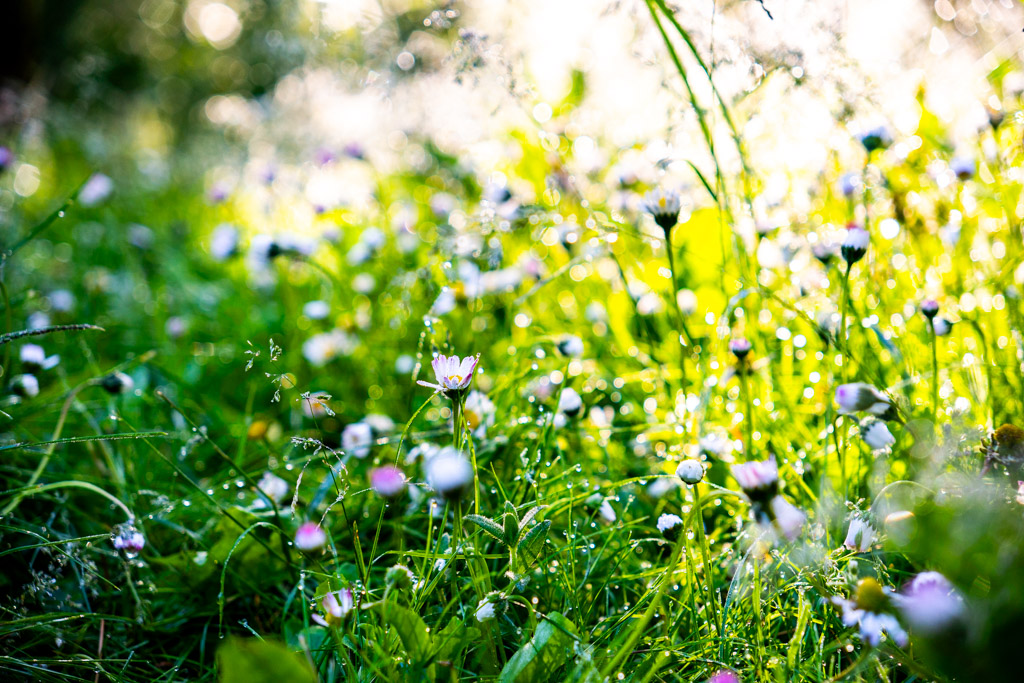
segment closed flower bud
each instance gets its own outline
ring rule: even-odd
[[[927,299],[920,304],[921,313],[930,320],[936,316],[939,310],[939,305],[937,301],[933,299]]]
[[[892,598],[911,629],[926,635],[932,635],[945,630],[963,617],[966,610],[962,596],[942,574],[932,571],[919,573],[900,593]]]
[[[38,395],[40,390],[39,383],[36,377],[30,374],[21,374],[12,377],[10,386],[11,390],[14,394],[23,398],[32,398]]]
[[[965,156],[959,156],[952,159],[950,163],[950,168],[956,175],[958,179],[962,181],[970,179],[974,175],[976,166],[974,158]]]
[[[806,515],[799,509],[780,495],[775,495],[769,504],[772,516],[779,530],[787,540],[792,541],[798,537],[806,519]]]
[[[565,388],[561,393],[559,397],[558,406],[557,410],[569,417],[576,417],[580,412],[583,406],[582,400],[579,394],[572,388]]]
[[[690,485],[694,485],[700,482],[704,476],[704,469],[702,463],[695,459],[686,459],[681,462],[676,470],[676,476],[685,483]]]
[[[456,500],[462,497],[472,486],[474,479],[474,475],[472,467],[468,460],[450,445],[425,463],[427,484],[443,498],[450,500]]]
[[[866,230],[854,224],[850,224],[847,228],[846,233],[841,248],[841,254],[843,258],[847,263],[852,265],[862,259],[866,253],[870,242],[870,235]]]
[[[113,395],[128,393],[134,389],[134,382],[131,377],[122,372],[114,372],[104,377],[100,383],[104,390]]]
[[[497,591],[492,591],[479,601],[477,608],[474,614],[475,619],[479,622],[484,622],[489,621],[504,613],[508,604]]]
[[[949,335],[951,333],[952,323],[946,319],[941,317],[937,317],[932,320],[932,324],[935,335],[941,337]]]
[[[878,126],[873,128],[866,130],[858,136],[861,143],[869,154],[874,151],[888,147],[892,142],[892,136],[888,129],[884,126]]]
[[[265,472],[258,483],[258,488],[264,495],[275,503],[280,503],[288,495],[290,488],[288,482],[270,472]]]
[[[732,474],[745,493],[753,498],[758,497],[766,491],[773,496],[777,489],[778,477],[777,463],[774,458],[764,461],[754,461],[732,466]]]
[[[364,422],[358,422],[347,425],[344,429],[341,436],[342,449],[347,453],[361,459],[369,455],[374,439],[371,426]]]
[[[307,552],[317,550],[323,547],[327,541],[327,536],[323,529],[317,524],[313,522],[304,522],[297,530],[294,543],[296,547],[303,551]]]
[[[408,568],[403,565],[395,565],[388,569],[385,578],[386,584],[396,589],[407,589],[413,585],[415,578],[413,574]]]
[[[862,180],[859,174],[850,172],[841,176],[839,184],[840,190],[844,196],[848,198],[852,197],[859,192],[863,184]]]
[[[657,521],[657,527],[659,531],[668,541],[673,542],[677,540],[683,527],[683,521],[679,516],[672,514],[662,514]]]
[[[115,534],[112,539],[112,543],[116,549],[124,551],[125,555],[129,557],[134,557],[139,554],[145,545],[145,538],[131,523],[127,523],[115,529]]]
[[[405,476],[397,467],[390,465],[384,465],[370,471],[370,484],[375,493],[384,498],[395,498],[403,494],[407,487]]]
[[[746,338],[736,338],[729,341],[729,350],[735,355],[738,360],[743,361],[749,353],[751,349],[751,344]]]
[[[854,517],[850,522],[844,543],[844,547],[861,552],[865,552],[870,549],[875,537],[875,530],[867,521],[860,517]]]
[[[582,356],[584,352],[584,344],[580,337],[573,335],[562,338],[557,344],[557,349],[562,355],[567,357],[578,358]]]
[[[872,386],[865,383],[851,383],[838,386],[835,392],[835,399],[842,413],[849,413],[865,411],[875,415],[884,415],[891,407],[891,402],[886,396]]]
[[[863,440],[872,450],[877,451],[887,448],[895,443],[895,439],[885,422],[870,419],[863,422],[860,426],[860,433]]]

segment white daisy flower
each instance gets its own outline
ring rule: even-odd
[[[338,591],[329,593],[322,598],[321,605],[324,615],[323,617],[318,614],[311,615],[312,620],[324,627],[338,625],[343,621],[345,617],[354,607],[354,599],[351,590],[346,588]]]
[[[467,458],[449,445],[425,462],[426,479],[429,486],[443,498],[451,500],[458,499],[471,488],[474,480],[473,468]]]
[[[344,429],[341,436],[342,448],[345,452],[361,459],[368,455],[373,444],[373,434],[371,426],[364,422],[358,422],[347,425]]]
[[[886,423],[879,420],[870,419],[861,423],[860,428],[860,434],[865,443],[874,451],[878,451],[886,449],[895,443],[895,438],[890,431]]]
[[[835,393],[835,400],[839,407],[841,413],[866,412],[876,415],[884,415],[891,407],[891,403],[888,397],[871,385],[864,383],[850,383],[837,386]]]
[[[866,520],[858,516],[851,519],[843,546],[851,550],[855,550],[859,552],[867,552],[873,543],[876,533],[874,529]]]
[[[902,627],[896,617],[887,611],[891,604],[892,590],[879,585],[874,578],[866,578],[859,581],[854,599],[850,600],[834,596],[831,601],[841,609],[843,624],[849,627],[857,626],[862,640],[873,646],[879,646],[884,632],[900,647],[906,646],[908,639],[907,633]]]
[[[439,354],[431,363],[437,382],[431,383],[421,380],[417,383],[421,385],[432,388],[444,394],[450,398],[457,396],[468,388],[470,384],[481,354],[474,356],[468,356],[462,359],[455,355],[449,356]]]

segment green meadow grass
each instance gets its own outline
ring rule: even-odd
[[[566,181],[560,173],[573,141],[509,130],[518,153],[502,168],[512,192],[497,198],[476,170],[419,139],[426,162],[377,176],[371,208],[329,207],[315,215],[294,185],[240,186],[221,201],[203,192],[198,149],[183,152],[168,183],[151,184],[125,163],[108,168],[114,192],[98,201],[81,201],[93,171],[70,133],[48,152],[14,149],[41,169],[41,188],[24,199],[13,192],[13,168],[0,175],[0,187],[12,201],[0,238],[0,359],[4,389],[0,404],[0,678],[47,681],[702,681],[731,672],[744,681],[970,681],[1009,676],[1024,617],[1024,520],[1016,483],[1024,463],[1022,339],[1021,123],[1013,116],[978,133],[974,172],[952,178],[950,133],[924,108],[913,143],[858,151],[861,167],[824,169],[807,211],[752,231],[762,179],[747,163],[736,124],[744,112],[716,96],[700,102],[690,83],[707,83],[707,65],[663,1],[646,3],[704,130],[708,163],[696,165],[682,220],[665,231],[637,205],[650,186],[609,180],[607,168]],[[883,391],[891,447],[870,448],[865,411],[844,414],[836,389],[861,382]],[[803,513],[790,530],[763,490],[744,490],[735,466],[775,458],[779,481],[765,486]],[[434,391],[436,354],[481,357],[466,391]],[[925,570],[942,573],[955,589],[931,596],[917,619],[900,605],[912,579]],[[872,242],[860,261],[814,250],[852,221],[867,228]],[[436,496],[453,471],[433,469],[447,446],[463,454],[473,475],[460,491]],[[844,599],[892,620],[909,638],[844,623]],[[221,261],[210,247],[216,228],[225,223],[239,226],[239,250]],[[371,487],[372,471],[397,466],[405,480],[392,498]],[[51,368],[33,368],[22,354],[29,343],[61,357]],[[327,537],[304,551],[295,537],[304,521],[319,525]],[[952,329],[940,336],[918,307],[930,297]],[[696,485],[675,476],[682,461],[698,461],[705,473]],[[854,517],[869,523],[873,537],[847,538]],[[838,187],[848,171],[864,183],[848,197]],[[309,159],[282,156],[298,174],[312,173]],[[258,253],[259,233],[275,236],[275,247]],[[752,346],[743,358],[729,348],[741,337]],[[667,534],[658,528],[663,514],[680,517]],[[1002,107],[1015,113],[1021,103],[1007,93]],[[738,164],[719,163],[726,143]],[[456,211],[436,210],[443,192]],[[331,164],[369,165],[344,156]],[[281,239],[298,233],[311,247]]]

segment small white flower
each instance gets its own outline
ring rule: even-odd
[[[875,530],[867,521],[858,516],[851,519],[846,537],[843,546],[851,550],[855,550],[859,552],[866,552],[870,549],[875,537]]]
[[[779,530],[787,540],[792,541],[798,537],[806,519],[806,515],[800,510],[780,495],[775,495],[769,504],[775,522]]]
[[[886,449],[895,443],[895,438],[890,431],[886,423],[878,420],[870,419],[860,424],[860,429],[861,437],[870,448],[875,451]]]
[[[60,359],[59,355],[54,355],[47,357],[44,350],[41,346],[34,344],[24,344],[20,350],[20,360],[22,364],[34,368],[45,370],[51,369],[59,363]]]
[[[446,356],[440,353],[431,363],[437,382],[431,383],[420,380],[418,384],[432,388],[451,397],[467,389],[470,384],[481,354],[474,356],[468,356],[462,359],[457,356]]]
[[[75,304],[75,297],[68,289],[58,289],[50,293],[48,297],[53,310],[63,313],[71,312]]]
[[[894,601],[911,628],[926,635],[937,633],[962,617],[965,611],[965,607],[962,596],[942,574],[934,571],[927,571],[919,574],[905,587],[903,593],[894,596]]]
[[[395,427],[395,423],[393,419],[386,415],[377,413],[372,413],[365,416],[363,420],[366,424],[370,425],[374,432],[378,434],[385,434],[394,431]]]
[[[45,352],[41,346],[34,344],[26,344],[21,347],[19,356],[22,364],[31,365],[40,367],[44,364],[46,359]]]
[[[115,548],[124,551],[130,558],[135,556],[145,547],[145,538],[130,522],[116,529],[112,542]]]
[[[684,459],[678,466],[675,473],[683,482],[690,485],[694,485],[700,482],[704,476],[704,469],[702,463],[695,459]]]
[[[330,312],[330,307],[327,302],[320,300],[312,300],[303,305],[303,315],[304,315],[311,320],[321,320],[326,318]]]
[[[361,459],[366,457],[370,452],[371,447],[373,443],[373,434],[370,425],[362,422],[348,424],[344,429],[341,436],[342,448],[345,452]]]
[[[746,493],[756,492],[766,490],[774,490],[778,480],[778,468],[774,456],[766,461],[754,461],[732,466],[732,473],[737,482]]]
[[[311,337],[303,343],[302,352],[307,361],[314,367],[321,367],[325,365],[336,357],[349,355],[355,350],[356,342],[350,335],[341,330],[336,329],[329,332],[318,334]]]
[[[860,260],[866,254],[870,241],[870,235],[866,230],[856,225],[851,224],[847,229],[840,249],[842,257],[849,263],[854,263]]]
[[[371,487],[378,495],[384,498],[394,498],[399,496],[406,490],[407,486],[406,480],[404,475],[398,468],[391,465],[384,465],[370,471],[369,475]]]
[[[842,413],[850,413],[864,411],[876,415],[882,415],[890,409],[891,403],[887,397],[871,385],[864,383],[841,384],[835,391],[835,399]]]
[[[467,396],[464,407],[464,417],[477,438],[485,438],[487,428],[494,425],[496,412],[496,408],[493,402],[482,392],[474,390]]]
[[[599,509],[599,513],[602,519],[608,523],[612,523],[616,521],[617,517],[613,507],[611,505],[608,500],[603,500],[600,505]]]
[[[290,486],[287,481],[277,476],[270,472],[265,472],[258,483],[258,487],[260,491],[275,503],[280,503],[288,494],[290,490]],[[264,503],[262,499],[258,502]]]
[[[311,551],[320,549],[327,543],[327,536],[323,529],[317,524],[313,522],[304,522],[297,530],[294,542],[296,547],[303,551]]]
[[[479,602],[475,613],[475,617],[478,622],[484,622],[494,619],[496,615],[494,603],[486,597]]]
[[[100,383],[103,388],[109,393],[114,395],[130,393],[134,388],[134,380],[127,374],[118,371],[105,376]]]
[[[235,254],[238,250],[239,232],[235,226],[227,223],[224,223],[217,226],[213,231],[210,238],[209,251],[210,255],[217,261],[223,261]]]
[[[39,394],[40,389],[38,380],[34,375],[28,374],[15,375],[11,380],[11,389],[15,394],[24,398],[33,398]]]
[[[314,621],[322,626],[333,626],[342,622],[344,618],[354,607],[354,599],[351,590],[347,589],[343,589],[336,592],[332,592],[325,595],[321,602],[321,606],[324,613],[323,617],[315,613],[311,617]]]
[[[569,357],[578,358],[582,356],[584,352],[584,345],[582,339],[574,335],[569,335],[558,341],[557,346],[558,351],[564,356]]]
[[[428,485],[442,497],[448,499],[458,499],[472,486],[474,479],[474,473],[471,465],[467,458],[449,445],[425,462],[426,477]]]
[[[681,208],[681,198],[677,191],[656,188],[645,195],[641,205],[644,210],[652,215],[659,226],[668,231],[676,224]]]
[[[658,531],[669,541],[675,541],[678,537],[683,524],[683,519],[674,514],[670,514],[666,513],[661,515],[657,522]]]
[[[566,388],[560,393],[557,409],[557,411],[564,414],[569,417],[574,417],[579,414],[583,406],[583,401],[579,394],[572,388]]]
[[[855,599],[849,600],[834,596],[831,601],[841,609],[843,624],[849,627],[858,626],[860,638],[873,646],[879,646],[884,631],[900,647],[906,646],[909,638],[896,617],[886,611],[890,606],[892,593],[891,589],[881,587],[875,579],[867,578],[858,583]]]
[[[97,205],[106,199],[113,192],[114,186],[113,181],[107,176],[101,173],[94,173],[86,182],[82,187],[79,193],[78,200],[83,206],[90,207]]]
[[[699,445],[702,451],[711,455],[722,455],[731,449],[732,443],[727,434],[719,431],[715,431],[707,434],[700,438]]]
[[[444,286],[441,290],[431,307],[429,312],[432,317],[439,317],[445,315],[455,309],[457,303],[454,291],[450,287]]]

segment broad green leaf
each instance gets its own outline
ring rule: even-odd
[[[491,537],[500,542],[504,542],[504,528],[495,521],[485,516],[474,514],[467,514],[462,518],[466,521],[471,522],[477,526]]]
[[[539,557],[543,547],[544,542],[551,524],[551,520],[546,520],[533,527],[524,534],[518,545],[518,554],[522,562],[526,565],[532,565]]]
[[[506,513],[504,516],[504,531],[503,538],[506,545],[510,547],[515,547],[518,542],[520,534],[520,525],[518,519],[515,515]]]
[[[374,611],[387,624],[395,629],[407,654],[414,660],[422,660],[429,654],[431,639],[427,626],[417,614],[408,608],[389,601],[389,602],[378,602],[367,605],[363,609]]]
[[[480,638],[480,633],[478,629],[465,626],[461,619],[453,617],[443,629],[432,637],[436,648],[433,657],[433,661],[450,662],[470,643]]]
[[[293,652],[282,643],[255,639],[246,639],[231,637],[216,652],[220,683],[316,683],[317,677],[312,668],[301,653]]]
[[[524,515],[519,525],[519,534],[517,538],[517,542],[520,539],[527,529],[529,524],[537,514],[547,507],[546,505],[542,505],[533,508]]]
[[[531,640],[509,659],[499,677],[499,683],[527,682],[545,679],[555,679],[552,675],[573,657],[573,643],[578,632],[575,625],[558,612],[549,614],[538,626]]]

